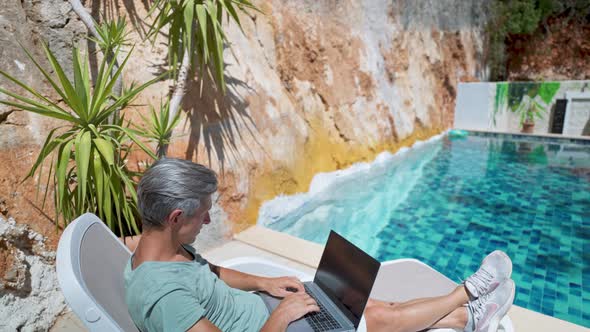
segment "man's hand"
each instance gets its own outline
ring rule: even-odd
[[[321,311],[314,299],[305,292],[301,291],[296,293],[287,292],[290,294],[283,299],[277,307],[271,314],[265,325],[262,328],[261,332],[274,331],[285,331],[289,323],[298,319],[310,312],[316,312]]]
[[[295,277],[281,277],[277,278],[266,278],[262,280],[260,290],[265,291],[271,295],[277,297],[286,297],[294,293],[303,294],[305,293],[304,287],[301,281]]]

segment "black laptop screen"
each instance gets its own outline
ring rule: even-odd
[[[331,231],[317,271],[315,275],[314,281],[340,308],[357,328],[359,323],[381,264],[376,260],[335,232]]]

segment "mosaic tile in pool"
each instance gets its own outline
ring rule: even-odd
[[[338,185],[338,199],[326,199],[321,205],[310,208],[296,220],[272,222],[268,227],[323,244],[331,227],[382,261],[405,257],[416,257],[458,282],[476,270],[485,254],[496,249],[504,250],[512,257],[514,266],[513,278],[517,286],[515,304],[590,328],[590,144],[570,140],[536,139],[532,137],[473,134],[464,139],[451,140],[447,136],[418,151],[409,151],[399,164],[392,165],[389,171],[354,179],[353,185]],[[399,179],[412,184],[410,188],[400,189]],[[422,163],[417,155],[429,155]]]

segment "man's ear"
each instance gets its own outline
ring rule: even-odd
[[[179,221],[179,217],[182,215],[183,211],[179,209],[174,209],[169,215],[167,220],[170,225],[174,225],[178,223]]]

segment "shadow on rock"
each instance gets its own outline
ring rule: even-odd
[[[183,100],[183,108],[187,113],[187,120],[190,126],[189,141],[186,153],[186,158],[191,159],[198,156],[198,146],[202,142],[206,150],[209,166],[211,164],[214,152],[222,172],[223,172],[229,156],[237,163],[242,159],[237,144],[238,140],[243,141],[244,129],[259,144],[256,139],[257,128],[252,118],[248,112],[248,105],[243,95],[252,93],[253,89],[241,80],[225,75],[226,87],[225,95],[212,81],[206,74],[204,78],[187,82],[187,93]],[[251,152],[250,148],[246,146],[246,151]]]

